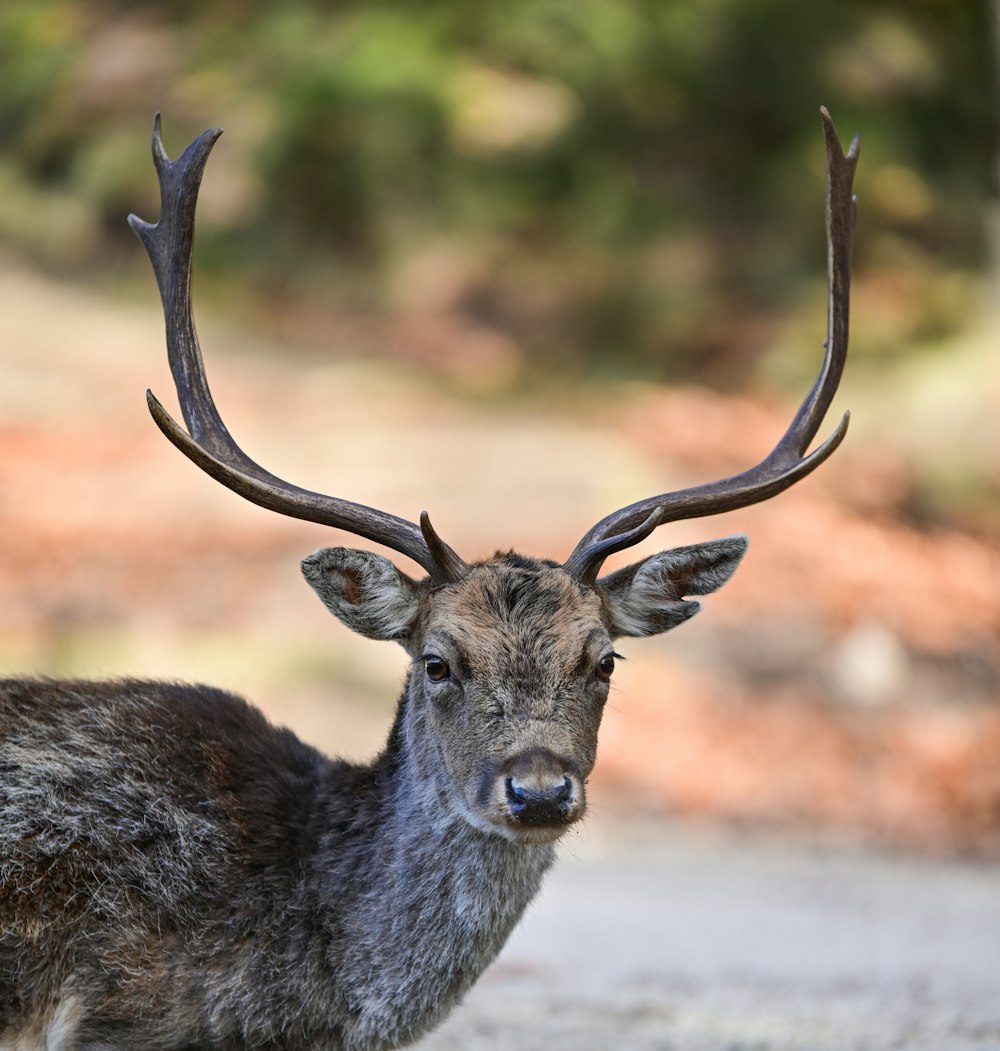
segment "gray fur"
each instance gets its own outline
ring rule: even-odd
[[[304,572],[325,603],[348,625],[365,634],[402,641],[414,659],[385,749],[369,766],[327,759],[235,696],[206,687],[149,682],[0,681],[0,1051],[239,1051],[385,1051],[410,1044],[444,1017],[499,951],[553,861],[553,842],[586,811],[585,788],[609,685],[595,670],[609,652],[619,606],[638,618],[663,597],[648,581],[669,575],[661,556],[590,589],[549,563],[507,554],[474,566],[464,580],[440,588],[411,580],[380,556],[329,548],[305,560]],[[729,573],[703,551],[695,577],[698,588]],[[432,680],[423,661],[429,653],[448,664],[449,676]]]

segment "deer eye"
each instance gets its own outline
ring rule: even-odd
[[[432,655],[428,655],[423,658],[425,672],[428,678],[434,682],[441,682],[448,678],[450,674],[450,669],[448,663],[441,657]]]
[[[597,678],[603,682],[609,682],[614,671],[615,667],[615,654],[607,654],[599,660],[596,671]]]

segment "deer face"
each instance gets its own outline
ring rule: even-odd
[[[585,812],[585,781],[595,761],[598,730],[614,664],[612,642],[596,591],[576,585],[563,571],[539,561],[509,556],[476,566],[463,581],[433,594],[410,655],[416,658],[409,695],[434,739],[440,742],[441,760],[457,790],[456,802],[464,816],[474,824],[513,838],[535,842],[554,838]]]
[[[746,548],[741,537],[659,554],[586,586],[552,563],[509,554],[475,565],[462,580],[440,587],[412,580],[379,555],[344,549],[324,549],[303,561],[304,574],[331,611],[348,626],[366,636],[401,641],[413,660],[406,697],[405,730],[435,776],[444,804],[479,828],[522,843],[553,841],[585,813],[585,782],[595,762],[598,730],[614,670],[613,638],[623,635],[648,635],[669,629],[694,614],[699,606],[683,597],[713,590],[727,580]]]

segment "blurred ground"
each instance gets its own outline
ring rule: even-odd
[[[911,861],[752,836],[745,838],[662,823],[638,823],[602,816],[572,838],[541,895],[499,959],[448,1023],[417,1046],[426,1051],[574,1048],[582,1051],[715,1051],[996,1051],[1000,1046],[1000,890],[995,871],[966,864]]]
[[[789,828],[822,828],[838,836],[926,851],[1000,856],[1000,559],[994,534],[979,535],[948,521],[916,526],[909,508],[913,447],[926,437],[907,415],[926,411],[925,387],[939,391],[925,420],[937,448],[979,434],[973,452],[1000,475],[993,420],[1000,404],[997,359],[986,331],[956,351],[967,356],[968,391],[920,376],[894,394],[891,421],[878,401],[884,393],[849,385],[839,402],[856,410],[847,445],[816,475],[766,505],[708,522],[681,523],[659,531],[644,551],[729,532],[750,533],[751,552],[732,583],[694,621],[660,640],[630,640],[602,732],[594,797],[638,799],[647,809]],[[161,676],[210,681],[238,690],[330,753],[370,756],[383,740],[403,673],[403,652],[350,635],[327,615],[299,578],[297,559],[322,544],[349,542],[342,535],[266,514],[208,480],[165,442],[148,418],[142,393],[148,386],[173,405],[157,303],[150,287],[129,303],[0,261],[0,315],[3,319],[0,430],[0,667],[12,673]],[[426,506],[439,530],[468,558],[503,545],[562,559],[586,527],[611,509],[645,494],[733,473],[764,455],[793,411],[702,390],[576,385],[514,401],[471,396],[425,362],[409,364],[405,331],[386,329],[371,355],[372,328],[333,324],[278,345],[263,325],[251,331],[228,327],[206,311],[202,326],[213,384],[224,415],[245,449],[288,478],[415,518]],[[819,365],[819,346],[793,348],[796,356]]]

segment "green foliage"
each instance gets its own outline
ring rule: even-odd
[[[856,256],[862,307],[870,298],[874,321],[858,329],[857,350],[882,357],[959,327],[987,255],[986,210],[991,200],[996,110],[987,6],[934,0],[700,0],[543,0],[306,2],[94,4],[91,0],[7,0],[0,13],[0,239],[56,265],[95,274],[141,263],[121,217],[157,208],[145,141],[151,114],[160,108],[171,152],[210,123],[228,128],[210,166],[202,212],[199,265],[288,303],[322,299],[338,308],[446,314],[498,333],[541,367],[704,375],[719,384],[746,372],[778,334],[775,327],[823,284],[822,151],[817,106],[827,104],[846,139],[857,128],[865,142],[858,188],[863,217]],[[945,277],[949,295],[927,295]]]

